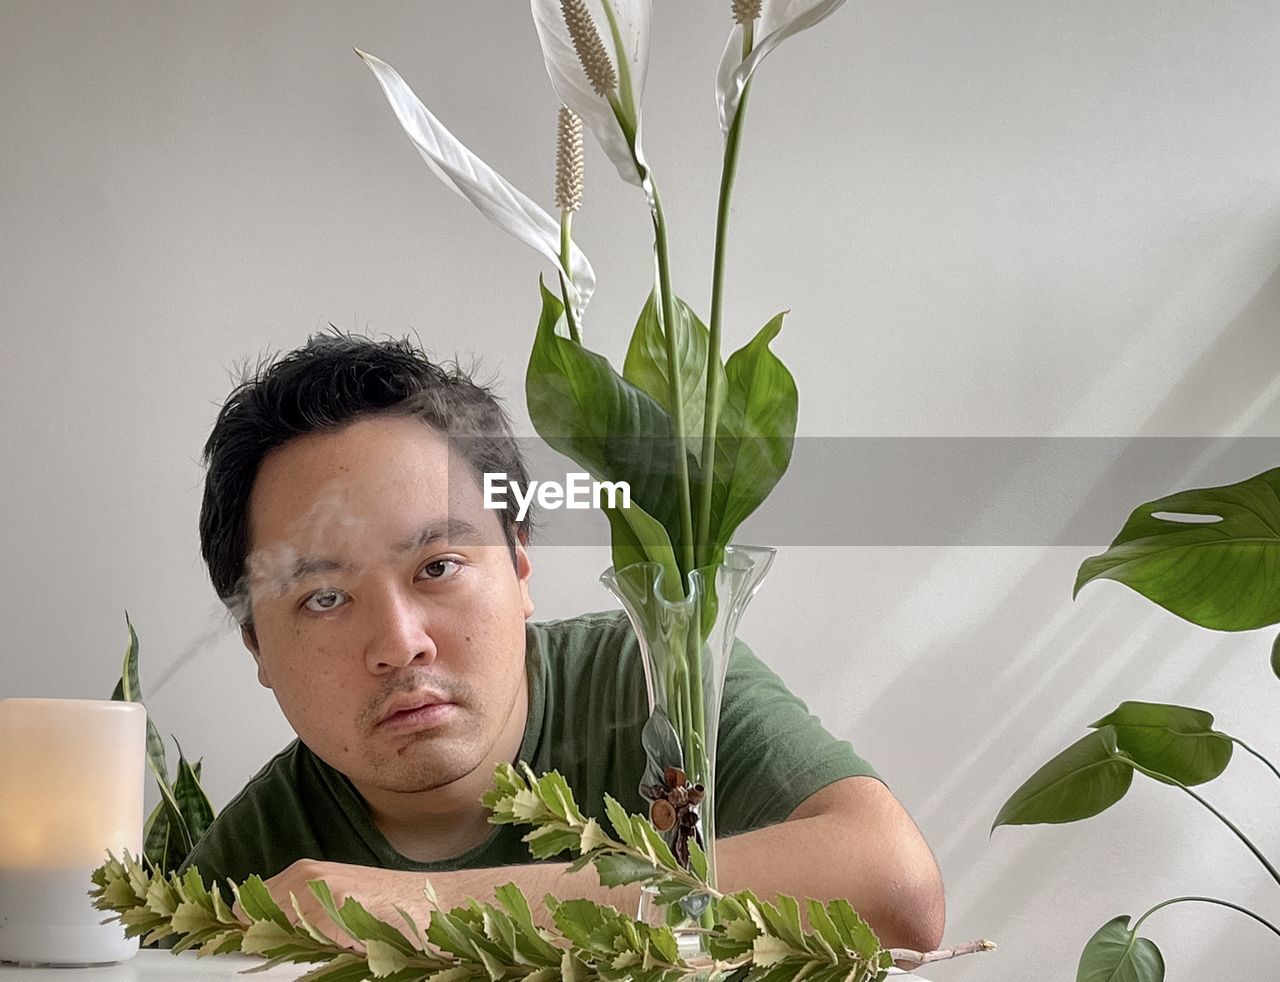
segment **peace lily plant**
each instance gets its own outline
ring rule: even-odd
[[[1212,630],[1252,631],[1280,624],[1280,598],[1275,571],[1280,563],[1280,468],[1232,485],[1180,492],[1137,507],[1107,551],[1086,560],[1079,569],[1074,592],[1098,579],[1119,581],[1182,619]],[[1238,746],[1280,780],[1277,766],[1243,740],[1213,728],[1214,716],[1199,708],[1127,700],[1090,726],[1092,731],[1047,762],[1004,803],[992,826],[1072,822],[1095,816],[1123,799],[1137,774],[1179,790],[1209,811],[1253,856],[1279,887],[1280,871],[1247,834],[1195,789],[1223,774]],[[1128,914],[1108,920],[1085,944],[1077,969],[1077,982],[1162,982],[1166,968],[1157,944],[1138,933],[1148,918],[1169,905],[1193,901],[1236,910],[1280,938],[1280,927],[1233,901],[1201,896],[1181,896],[1156,904],[1131,923]],[[1280,635],[1271,647],[1271,671],[1280,677]],[[1280,965],[1280,954],[1259,957],[1261,964]]]
[[[541,311],[526,376],[527,405],[533,425],[550,446],[575,461],[597,481],[627,484],[631,506],[602,508],[610,524],[613,566],[605,581],[623,600],[634,622],[644,622],[643,602],[623,596],[629,588],[652,606],[676,605],[649,618],[656,623],[680,605],[691,624],[667,642],[661,663],[647,652],[650,690],[661,694],[645,738],[651,766],[642,785],[660,821],[676,823],[675,811],[658,802],[686,783],[696,798],[696,837],[707,848],[711,884],[716,882],[714,843],[714,768],[718,687],[724,671],[711,650],[713,635],[732,644],[732,628],[772,557],[772,551],[729,546],[737,529],[774,488],[789,464],[797,417],[797,390],[791,374],[769,346],[782,327],[783,314],[771,318],[744,346],[722,359],[728,216],[751,84],[762,60],[784,40],[826,19],[844,0],[731,3],[731,29],[716,79],[716,99],[724,141],[709,318],[706,324],[674,288],[668,222],[654,169],[642,148],[642,100],[647,71],[652,12],[648,0],[531,0],[533,19],[560,110],[554,218],[470,152],[425,107],[395,70],[373,55],[357,51],[378,80],[404,131],[434,173],[496,224],[535,248],[554,267],[560,292],[541,288]],[[636,322],[621,373],[587,345],[586,309],[597,284],[589,262],[572,237],[572,219],[583,198],[582,133],[589,130],[623,181],[642,191],[653,227],[652,288]],[[737,570],[736,585],[746,597],[720,597],[717,572]],[[688,861],[677,823],[671,831],[678,855]]]
[[[535,249],[556,273],[558,293],[540,285],[540,310],[525,384],[530,417],[541,436],[598,480],[629,484],[631,507],[606,507],[616,575],[651,566],[654,591],[665,604],[693,603],[692,627],[658,685],[672,694],[670,715],[656,710],[643,734],[650,765],[642,786],[654,800],[648,817],[629,814],[613,799],[605,801],[611,832],[581,814],[563,777],[499,767],[486,802],[494,823],[532,826],[525,838],[535,859],[572,853],[576,869],[592,864],[604,885],[642,884],[668,912],[679,908],[701,920],[699,953],[687,958],[669,924],[650,924],[589,901],[544,898],[554,929],[537,926],[529,902],[513,884],[498,889],[495,902],[433,912],[424,930],[403,914],[403,926],[381,922],[350,898],[338,906],[321,880],[309,885],[332,922],[356,943],[342,945],[304,917],[293,897],[294,916],[285,915],[258,878],[229,886],[245,915],[240,920],[193,869],[178,877],[165,867],[112,857],[95,875],[94,901],[147,943],[169,939],[202,955],[243,950],[279,962],[318,963],[305,979],[342,980],[607,979],[665,982],[697,978],[866,982],[883,978],[895,960],[920,964],[994,947],[984,940],[936,952],[888,951],[848,903],[720,893],[715,874],[711,779],[715,719],[705,710],[706,645],[713,632],[732,637],[738,611],[726,619],[732,577],[713,574],[727,568],[754,592],[751,547],[730,546],[735,530],[768,496],[789,464],[798,408],[794,379],[769,346],[782,327],[780,313],[726,359],[721,357],[728,214],[751,84],[761,63],[782,41],[822,21],[844,0],[733,0],[730,33],[716,78],[716,99],[724,141],[709,319],[705,324],[675,290],[666,217],[654,170],[642,149],[642,107],[652,16],[649,0],[530,0],[549,78],[560,101],[554,217],[464,146],[421,102],[390,64],[359,50],[413,145],[436,176],[495,224]],[[652,289],[637,319],[621,374],[588,346],[587,310],[597,284],[591,265],[572,235],[572,218],[582,204],[585,131],[589,131],[624,181],[643,193],[653,227]],[[671,832],[677,799],[682,813],[700,808],[707,839]]]

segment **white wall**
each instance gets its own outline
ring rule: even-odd
[[[4,379],[0,392],[1,695],[106,696],[117,674],[127,608],[142,637],[144,683],[158,724],[199,757],[219,806],[291,735],[218,607],[198,559],[199,451],[239,361],[293,346],[329,322],[382,335],[416,331],[438,356],[479,354],[528,430],[520,385],[536,313],[537,257],[439,186],[404,139],[353,44],[389,60],[456,134],[516,184],[550,207],[554,103],[524,3],[80,3],[9,0],[0,9],[0,284]],[[800,383],[804,436],[1257,436],[1277,433],[1280,279],[1280,13],[1257,2],[856,2],[774,54],[755,83],[734,212],[727,331],[734,346],[780,308],[793,310],[777,347]],[[817,548],[786,545],[741,631],[827,722],[880,768],[937,850],[949,893],[948,941],[995,937],[1001,952],[934,968],[931,977],[969,982],[1071,977],[1080,946],[1100,923],[1182,893],[1210,893],[1276,915],[1275,891],[1239,843],[1184,795],[1144,785],[1110,813],[1083,825],[987,831],[1001,801],[1040,764],[1123,698],[1180,701],[1216,710],[1220,727],[1279,754],[1267,635],[1217,636],[1189,627],[1111,583],[1070,599],[1076,566],[1101,544],[1010,544],[993,535],[991,544]],[[643,134],[673,225],[678,288],[706,315],[719,147],[710,82],[727,30],[721,4],[658,2]],[[594,340],[618,361],[648,285],[650,235],[643,203],[591,146],[586,203],[574,226],[602,284],[589,312]],[[1226,910],[1174,908],[1147,923],[1178,977],[1264,979],[1275,939]],[[536,549],[538,614],[553,617],[608,603],[596,581],[603,550]],[[1209,796],[1274,856],[1278,787],[1243,755]],[[1098,522],[1117,530],[1130,506],[1181,487],[1243,478],[1208,463],[1134,490]],[[841,544],[880,520],[838,494],[810,518]],[[1034,458],[989,504],[1027,510]],[[956,507],[944,486],[920,493],[922,509]]]

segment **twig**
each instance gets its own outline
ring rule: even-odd
[[[933,962],[947,960],[961,956],[996,949],[996,943],[986,939],[979,939],[949,948],[923,952],[902,948],[887,949],[896,962],[910,963],[914,967]]]

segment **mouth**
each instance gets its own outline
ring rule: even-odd
[[[432,694],[419,694],[394,698],[388,705],[376,727],[380,732],[403,733],[433,728],[446,722],[458,709],[457,705],[440,696]]]

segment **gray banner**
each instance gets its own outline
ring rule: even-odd
[[[924,438],[797,438],[788,470],[763,504],[739,528],[734,541],[783,546],[1104,546],[1112,540],[1134,507],[1182,490],[1235,483],[1280,464],[1280,438],[1168,438],[1026,437]],[[609,523],[599,511],[535,508],[535,545],[609,545]],[[604,451],[647,481],[669,467],[670,449],[653,440],[603,445]],[[533,480],[564,484],[568,475],[585,469],[535,439],[516,440]]]

